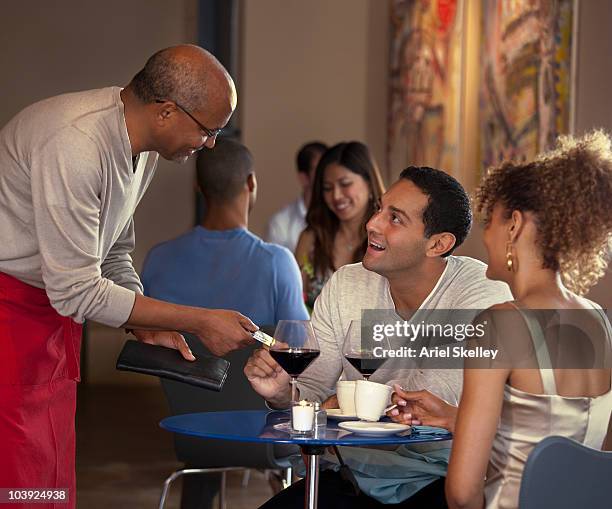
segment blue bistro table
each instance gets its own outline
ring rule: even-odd
[[[295,435],[275,429],[274,425],[289,422],[289,412],[255,410],[253,411],[229,411],[198,413],[179,415],[166,418],[159,423],[161,427],[171,432],[203,438],[262,443],[292,444],[299,445],[302,451],[309,459],[306,474],[306,508],[311,509],[317,508],[318,495],[319,456],[324,453],[326,447],[334,445],[351,446],[393,445],[450,440],[453,436],[447,432],[427,433],[420,433],[416,431],[404,437],[400,434],[383,437],[368,437],[347,432],[337,427],[337,422],[328,420],[327,428],[316,437]]]

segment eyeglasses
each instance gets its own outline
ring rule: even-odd
[[[213,138],[217,137],[222,132],[222,128],[210,129],[205,126],[186,109],[177,102],[171,100],[157,99],[156,102],[157,103],[173,102],[176,106],[193,120],[198,126],[208,137]]]

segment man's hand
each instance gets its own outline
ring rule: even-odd
[[[137,329],[132,331],[135,337],[141,342],[151,344],[158,345],[178,350],[185,359],[190,361],[194,361],[195,357],[192,353],[184,337],[180,333],[172,331],[157,331]]]
[[[271,356],[268,351],[262,348],[255,351],[248,360],[244,368],[244,373],[255,391],[274,406],[280,408],[288,406],[291,398],[290,381],[290,377]]]
[[[237,312],[226,310],[213,310],[196,307],[184,306],[165,302],[137,294],[134,303],[129,319],[123,326],[131,329],[164,330],[179,330],[195,334],[213,354],[221,356],[254,342],[251,333],[258,329],[248,318]]]
[[[419,425],[421,424],[430,426],[441,427],[453,432],[455,425],[457,411],[457,407],[449,404],[445,401],[426,390],[414,391],[404,391],[399,385],[395,384],[391,402],[398,405],[398,407],[386,413],[393,421],[404,424]]]
[[[222,356],[232,351],[246,346],[253,343],[251,332],[255,332],[257,328],[250,319],[236,311],[224,310],[215,310],[201,309],[201,318],[192,332],[196,335],[213,354]]]
[[[339,408],[339,404],[336,393],[325,400],[320,406],[324,409],[335,409]]]

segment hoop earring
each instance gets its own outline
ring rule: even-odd
[[[507,270],[510,272],[514,272],[516,269],[516,264],[514,260],[514,258],[512,254],[512,243],[513,242],[509,241],[506,244],[506,258]]]

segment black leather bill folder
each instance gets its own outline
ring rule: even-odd
[[[203,355],[199,355],[195,361],[188,361],[184,359],[178,350],[156,345],[149,344],[134,340],[127,340],[117,360],[116,369],[124,371],[130,371],[170,379],[215,391],[221,391],[228,374],[230,362],[222,358]]]

